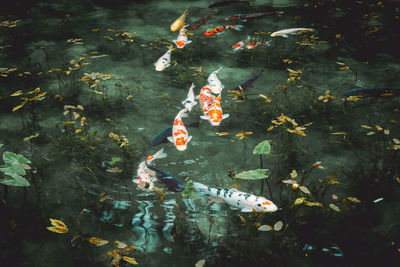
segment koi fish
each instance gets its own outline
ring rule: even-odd
[[[188,142],[192,139],[192,136],[188,136],[188,133],[182,121],[182,118],[187,116],[186,112],[188,111],[186,107],[179,112],[178,113],[175,118],[174,121],[172,129],[172,136],[166,138],[176,146],[177,150],[182,151],[186,150]]]
[[[350,97],[348,96],[368,97],[385,97],[396,96],[400,96],[400,89],[388,88],[359,88],[355,89],[349,90],[343,93],[343,96]]]
[[[186,184],[176,177],[168,173],[158,169],[150,165],[146,165],[148,166],[146,167],[155,172],[154,175],[161,182],[165,184],[168,189],[169,190],[175,192],[182,192],[186,188]]]
[[[203,110],[204,115],[207,116],[208,114],[209,109],[214,100],[215,97],[211,94],[211,91],[207,84],[206,86],[205,86],[201,89],[200,94],[198,97]]]
[[[271,201],[262,196],[258,196],[240,191],[236,189],[222,188],[212,188],[205,185],[197,182],[193,182],[193,187],[195,191],[206,194],[223,199],[227,204],[231,206],[239,209],[243,212],[252,212],[253,208],[257,212],[275,212],[279,208]]]
[[[254,85],[253,84],[255,81],[257,79],[262,75],[263,71],[262,69],[256,76],[248,80],[241,82],[238,86],[231,90],[232,91],[240,91],[238,90],[245,92],[250,88]]]
[[[163,143],[167,143],[168,141],[167,137],[170,136],[172,136],[172,127],[169,127],[164,129],[152,139],[151,144],[153,146],[159,145],[159,144]]]
[[[200,118],[206,120],[210,121],[211,125],[214,126],[219,126],[222,120],[228,118],[229,116],[229,114],[223,114],[220,104],[221,95],[220,95],[216,97],[212,103],[211,106],[208,111],[208,115],[206,116],[200,116]]]
[[[189,12],[189,9],[186,9],[181,16],[177,19],[171,24],[170,29],[172,31],[176,31],[184,27],[185,21],[185,19]]]
[[[249,5],[254,1],[238,1],[232,0],[234,1],[222,1],[214,3],[208,6],[208,8],[211,8],[216,7],[229,5],[234,4],[249,4]]]
[[[283,37],[288,38],[288,34],[298,34],[298,32],[305,31],[314,31],[314,29],[310,28],[289,28],[291,29],[286,29],[278,31],[271,33],[271,37],[275,37],[279,36]]]
[[[251,49],[255,48],[261,44],[261,45],[266,46],[270,46],[271,39],[270,41],[266,41],[261,43],[262,42],[257,41],[249,42],[246,46],[247,49]]]
[[[168,48],[168,51],[162,56],[154,63],[155,69],[157,71],[162,71],[171,65],[171,53],[173,50],[172,48]]]
[[[240,41],[234,45],[232,47],[234,51],[237,51],[243,49],[245,46],[245,41],[241,40],[243,41]]]
[[[262,12],[258,13],[242,14],[238,14],[231,16],[225,18],[226,21],[246,21],[250,19],[254,19],[266,16],[278,14],[280,15],[284,13],[283,11],[278,11],[274,12]]]
[[[214,9],[211,13],[199,19],[185,27],[188,31],[193,31],[199,28],[203,25],[207,24],[207,22],[212,16],[218,12],[218,9]]]
[[[220,93],[224,87],[220,80],[219,80],[217,76],[218,72],[223,68],[221,66],[220,68],[212,72],[209,76],[207,80],[210,87],[209,87],[212,92],[212,93],[216,94],[220,94]]]
[[[234,29],[240,31],[243,27],[243,25],[229,25],[225,26],[219,26],[215,28],[207,30],[203,35],[206,36],[210,36],[222,34],[225,30],[232,29]]]
[[[163,148],[157,152],[153,155],[146,158],[146,160],[140,163],[137,169],[137,179],[133,179],[133,182],[137,184],[140,189],[142,189],[153,190],[155,177],[149,174],[147,170],[147,164],[149,164],[156,159],[160,159],[166,157],[167,155],[168,154],[164,153]]]
[[[185,108],[187,108],[189,112],[191,111],[192,107],[196,105],[198,103],[195,100],[194,91],[193,93],[193,89],[195,86],[193,82],[189,90],[187,97],[182,103],[183,104]]]
[[[191,40],[188,40],[186,32],[188,31],[184,28],[180,29],[179,35],[178,36],[176,40],[173,40],[173,41],[176,45],[178,48],[182,48],[186,46],[188,44],[192,42]]]

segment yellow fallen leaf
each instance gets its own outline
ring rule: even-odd
[[[201,259],[203,260],[198,260],[200,261],[196,262],[195,267],[203,267],[205,263],[205,259]]]
[[[122,259],[131,264],[137,265],[138,264],[134,258],[125,256],[122,256]]]
[[[75,124],[75,122],[73,121],[66,121],[68,122],[63,122],[63,125],[68,125]]]
[[[311,207],[314,206],[324,207],[323,206],[323,204],[318,202],[311,202],[304,200],[304,204]]]
[[[311,194],[311,193],[307,187],[303,186],[299,186],[299,189],[303,192],[307,194]]]
[[[56,227],[60,227],[67,228],[67,227],[62,221],[50,218],[49,218],[52,225]]]
[[[372,130],[371,129],[373,128],[371,126],[365,125],[359,125],[363,128]]]
[[[26,102],[23,102],[23,103],[19,105],[14,107],[12,110],[13,112],[23,107]]]
[[[276,127],[272,125],[273,126],[269,126],[267,130],[268,131],[270,131],[274,129]]]
[[[134,251],[136,248],[134,246],[130,246],[130,247],[125,248],[121,250],[121,253]]]
[[[46,227],[48,230],[56,233],[60,233],[63,234],[68,232],[68,229],[64,227]]]
[[[262,225],[258,227],[258,230],[261,231],[269,231],[273,230],[273,227],[269,225]]]
[[[297,177],[297,171],[296,170],[292,170],[290,174],[291,178],[294,179]]]
[[[330,134],[335,135],[346,135],[346,132],[333,132]]]
[[[305,199],[305,197],[300,197],[302,198],[297,198],[294,203],[293,205],[299,205],[303,203],[304,203]]]
[[[242,225],[242,226],[246,224],[246,220],[243,218],[245,217],[243,217],[239,214],[237,214],[239,217],[241,221]]]
[[[89,242],[95,244],[97,246],[102,246],[108,244],[109,242],[108,240],[104,240],[96,237],[93,237],[89,239]]]
[[[116,248],[123,249],[127,247],[127,244],[124,243],[119,241],[115,241],[114,244],[118,247]]]
[[[355,197],[347,197],[347,199],[354,203],[361,203],[361,201]]]
[[[372,131],[369,132],[365,134],[368,136],[373,135],[376,133]]]
[[[230,134],[227,132],[216,132],[216,134],[220,136],[225,136]]]
[[[10,95],[11,96],[18,96],[23,94],[22,91],[23,90],[19,90],[15,92]]]
[[[328,205],[330,206],[329,207],[333,210],[337,212],[341,212],[340,208],[336,205],[332,203]]]
[[[275,223],[273,229],[276,231],[280,231],[283,227],[283,222],[281,221],[279,221]]]

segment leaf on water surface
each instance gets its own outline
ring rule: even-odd
[[[307,187],[303,186],[299,186],[299,189],[303,192],[307,194],[311,194],[311,193]]]
[[[230,134],[227,132],[216,132],[215,134],[219,135],[220,136],[225,136]]]
[[[203,260],[199,260],[195,265],[195,267],[203,267],[205,263],[205,259],[201,259]]]
[[[26,173],[24,169],[21,165],[22,164],[15,163],[13,164],[7,164],[0,166],[0,171],[7,175],[11,176],[16,175],[25,175]]]
[[[22,90],[19,90],[15,92],[10,95],[11,96],[18,96],[23,94]]]
[[[46,227],[48,230],[56,233],[64,234],[68,232],[68,229],[64,227]]]
[[[298,176],[296,175],[298,175],[296,170],[292,170],[290,174],[291,178],[294,179]]]
[[[336,205],[332,203],[328,205],[330,206],[329,207],[333,210],[337,212],[341,212],[340,208]]]
[[[122,259],[131,264],[137,265],[138,264],[134,258],[125,256],[122,256]]]
[[[323,204],[318,202],[310,202],[306,200],[304,200],[304,204],[311,207],[314,206],[324,207],[323,206]]]
[[[19,105],[14,107],[12,110],[13,112],[23,107],[26,102],[23,102],[23,103]]]
[[[259,154],[268,155],[270,152],[271,148],[269,140],[265,140],[256,145],[256,146],[253,151],[253,154]]]
[[[106,170],[107,172],[112,173],[117,173],[115,174],[120,173],[124,170],[122,170],[117,167],[112,167],[114,168],[110,168]]]
[[[293,205],[299,205],[304,203],[305,199],[305,197],[300,197],[302,198],[297,198],[294,203]]]
[[[96,245],[97,246],[102,246],[108,244],[109,242],[108,240],[104,240],[100,238],[94,237],[93,237],[89,239],[89,242]]]
[[[49,218],[52,225],[56,227],[68,228],[67,227],[61,220],[60,220]]]
[[[273,229],[276,231],[280,231],[283,227],[283,222],[281,221],[279,221],[275,223]]]
[[[369,132],[365,134],[368,136],[373,135],[376,133],[372,131]]]
[[[136,248],[134,246],[130,246],[130,247],[125,248],[121,250],[121,253],[134,251]]]
[[[269,231],[273,230],[273,227],[269,225],[262,225],[258,227],[258,230],[261,231]]]
[[[243,172],[239,174],[235,175],[235,178],[251,180],[257,180],[261,179],[268,178],[268,175],[269,169],[257,169],[255,170],[251,170]]]

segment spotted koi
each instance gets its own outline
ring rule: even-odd
[[[211,125],[214,126],[219,126],[222,120],[229,117],[229,114],[223,114],[222,109],[220,103],[221,95],[220,95],[216,97],[212,103],[211,106],[208,111],[208,116],[200,116],[202,119],[210,121]]]
[[[153,176],[148,172],[147,164],[149,164],[156,159],[160,159],[165,157],[168,155],[162,150],[164,149],[161,149],[153,155],[147,157],[144,161],[140,163],[137,169],[137,178],[132,181],[137,184],[140,189],[146,189],[152,191],[154,186],[154,180],[157,178]]]
[[[243,25],[229,25],[225,26],[221,26],[211,29],[208,30],[202,35],[206,36],[210,36],[222,34],[224,31],[230,29],[234,29],[240,31],[243,27]]]
[[[204,115],[207,116],[208,114],[209,109],[215,97],[211,94],[211,91],[208,84],[201,89],[200,94],[198,97],[203,110]]]
[[[188,136],[188,134],[187,130],[182,121],[183,116],[184,117],[188,117],[186,113],[188,110],[186,107],[179,112],[175,118],[172,129],[172,136],[167,137],[169,141],[173,143],[177,149],[177,150],[182,151],[186,150],[188,142],[192,139],[192,136]]]

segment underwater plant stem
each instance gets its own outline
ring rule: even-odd
[[[8,189],[7,185],[4,185],[4,199],[5,203],[7,203],[8,197]]]
[[[262,154],[259,155],[260,159],[260,169],[263,169],[263,167]],[[261,182],[261,186],[260,195],[262,195],[264,183],[264,179],[262,179]]]

